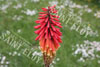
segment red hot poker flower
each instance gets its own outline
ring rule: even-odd
[[[39,40],[40,48],[43,54],[44,60],[44,64],[45,62],[46,67],[49,67],[50,64],[54,58],[56,54],[57,49],[61,46],[58,44],[62,42],[62,41],[60,37],[62,34],[63,33],[61,33],[59,28],[62,28],[61,23],[60,23],[58,18],[60,17],[54,14],[57,14],[57,9],[56,11],[55,6],[51,6],[53,7],[43,8],[41,9],[45,12],[40,12],[39,15],[39,20],[35,21],[37,24],[41,24],[34,27],[35,28],[40,30],[36,30],[35,33],[38,34],[38,35],[35,40]],[[60,27],[58,28],[54,26],[56,26]]]

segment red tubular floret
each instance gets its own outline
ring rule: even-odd
[[[43,11],[47,11],[49,9],[43,8],[42,9]]]
[[[33,27],[36,29],[37,29],[41,27],[41,25],[38,25]]]
[[[55,31],[56,31],[55,27],[51,24],[51,26],[54,32]]]
[[[54,35],[52,30],[50,28],[50,32],[52,36]]]

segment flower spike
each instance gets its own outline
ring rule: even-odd
[[[40,48],[43,54],[44,61],[45,67],[49,67],[49,66],[52,62],[56,54],[57,49],[61,46],[58,44],[63,42],[62,41],[60,37],[62,34],[63,33],[61,33],[59,28],[62,28],[61,23],[59,21],[59,16],[55,15],[56,13],[57,15],[57,10],[55,9],[56,5],[54,5],[54,6],[46,8],[42,8],[42,10],[45,12],[39,12],[39,19],[38,17],[39,20],[34,21],[38,24],[41,24],[34,27],[35,29],[39,29],[40,30],[36,30],[35,33],[38,34],[38,35],[35,40],[39,40]],[[54,26],[56,26],[60,27],[58,28]]]

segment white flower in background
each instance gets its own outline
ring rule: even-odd
[[[60,58],[55,59],[58,61],[60,61]]]
[[[88,8],[88,5],[84,5],[84,8]]]
[[[12,56],[21,56],[21,54],[15,51],[13,52],[9,52],[8,54]]]
[[[55,67],[52,65],[50,65],[50,67]]]
[[[60,8],[65,8],[65,6],[61,5]]]
[[[17,52],[15,50],[12,54],[12,56],[18,55],[17,54]]]
[[[78,54],[81,49],[80,48],[76,48],[78,49],[74,52],[74,54]]]
[[[39,0],[31,0],[32,2],[36,2],[34,3],[41,1]]]
[[[60,61],[60,58],[55,58],[52,63],[51,65],[50,63],[50,67],[54,67],[55,64],[59,61]]]
[[[51,6],[59,4],[58,3],[58,1],[50,1],[49,3]]]
[[[36,14],[36,10],[31,10],[27,9],[27,11],[21,11],[24,13],[27,15],[28,15],[32,16]]]
[[[56,62],[54,61],[51,63],[56,64]]]
[[[18,52],[18,56],[21,56],[20,52],[19,54]]]
[[[100,11],[96,11],[98,12],[93,15],[96,16],[98,18],[100,18]]]
[[[42,53],[40,52],[35,51],[32,55],[35,56],[42,56]]]
[[[10,53],[9,51],[9,55],[12,55],[11,51]]]
[[[3,66],[6,67],[10,67],[7,65]]]
[[[0,7],[0,11],[1,10],[5,13],[7,13],[6,9],[9,7],[9,4],[5,5],[3,5]]]
[[[100,65],[100,60],[98,62]]]
[[[82,57],[77,61],[81,62],[80,61],[84,62],[85,61]]]
[[[5,32],[8,34],[10,34],[10,31],[8,30]]]
[[[89,40],[85,40],[84,42],[85,44],[89,44],[90,43]]]
[[[68,7],[72,8],[75,8],[76,6],[76,4],[73,4]]]
[[[18,29],[17,32],[20,33],[21,31],[21,29]]]
[[[3,4],[0,6],[0,10],[1,10],[5,13],[7,13],[6,9],[13,3],[11,2],[7,3],[9,4]]]
[[[98,15],[96,14],[95,12],[94,16]]]
[[[78,44],[77,43],[76,48],[74,52],[74,55],[77,56],[79,54],[81,54],[80,60],[79,58],[78,61],[82,61],[82,62],[86,61],[86,59],[92,60],[98,58],[98,61],[100,59],[100,55],[95,53],[96,52],[100,52],[100,42],[95,41],[91,42],[89,40],[85,40],[84,43],[85,44]]]
[[[20,20],[24,17],[22,16],[13,15],[15,16],[11,19],[19,21]]]
[[[2,58],[1,64],[3,64],[6,58],[4,55]]]
[[[5,59],[7,59],[5,55],[4,57],[1,53],[0,55],[0,67],[8,67],[8,65],[10,62]]]
[[[22,4],[18,4],[15,6],[12,7],[16,9],[23,7],[22,6]]]
[[[16,55],[17,53],[15,50],[13,54]]]
[[[71,8],[83,8],[83,6],[77,4],[70,0],[66,0],[64,3],[65,6],[69,6]]]
[[[76,5],[76,8],[82,8],[82,6],[80,5]]]
[[[84,10],[88,12],[88,13],[92,12],[92,9],[88,8],[87,8]]]
[[[9,7],[8,3],[7,5],[2,5],[1,10],[4,11]]]
[[[7,61],[6,64],[7,64],[11,63]]]
[[[68,0],[64,1],[66,2],[60,2],[65,4],[64,5],[64,6],[68,6],[68,5],[70,1]],[[64,0],[60,0],[62,1]]]
[[[58,8],[65,8],[65,6],[63,5],[59,5],[61,6],[55,6]]]

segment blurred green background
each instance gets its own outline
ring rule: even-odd
[[[95,44],[98,42],[100,42],[100,5],[100,0],[0,0],[0,36],[1,36],[3,32],[10,31],[8,30],[12,31],[30,43],[31,43],[31,47],[30,45],[28,45],[32,48],[36,47],[37,48],[39,45],[38,41],[35,41],[36,36],[38,36],[33,32],[35,31],[34,26],[37,25],[34,21],[38,19],[38,12],[39,12],[43,11],[40,9],[43,7],[51,6],[55,4],[57,5],[57,9],[59,10],[61,8],[58,15],[61,15],[60,19],[60,23],[61,21],[63,27],[61,30],[61,31],[63,35],[62,37],[63,43],[60,44],[61,46],[57,53],[56,57],[57,57],[59,61],[53,62],[54,63],[50,66],[53,67],[100,67],[100,57],[95,56],[97,55],[100,56],[100,52],[98,51],[94,51],[94,58],[92,61],[90,56],[90,58],[86,57],[85,56],[84,61],[78,61],[79,58],[83,56],[82,53],[78,54],[72,54],[77,50],[76,46],[78,46],[75,44],[80,44],[84,42],[86,40],[93,41],[97,42]],[[28,58],[22,54],[17,50],[14,48],[10,46],[1,39],[0,42],[0,67],[43,67],[43,61],[36,63],[36,61],[32,61]],[[87,28],[86,27],[89,27],[91,28],[93,32],[92,33],[97,31],[97,33],[92,35],[89,34],[86,38],[85,36],[86,34],[81,35],[80,32],[80,30]],[[78,26],[82,26],[78,29],[78,31],[76,30]],[[77,17],[81,18],[81,20],[77,19]],[[76,26],[72,26],[75,24],[76,22]],[[69,18],[70,20],[69,22],[68,20]],[[68,25],[67,22],[67,20],[68,21]],[[91,33],[90,30],[89,33]],[[39,49],[35,49],[38,50],[40,50]],[[72,17],[69,16],[71,15]],[[72,10],[72,14],[71,12]],[[87,26],[85,27],[83,26]],[[76,16],[73,16],[74,15]],[[79,22],[81,23],[78,23]],[[71,30],[72,29],[74,30]],[[3,60],[4,59],[6,60]]]

